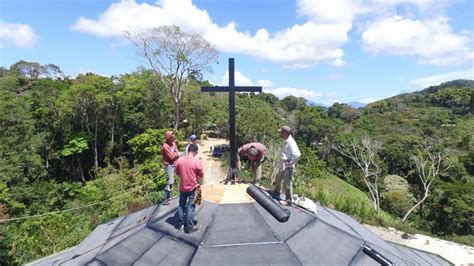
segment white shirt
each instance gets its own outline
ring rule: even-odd
[[[295,165],[298,161],[300,159],[301,153],[293,137],[291,135],[284,141],[281,154],[280,170],[284,170],[286,167],[290,168],[294,168]],[[289,162],[285,165],[285,160],[289,160]]]

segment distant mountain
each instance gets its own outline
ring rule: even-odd
[[[330,106],[321,103],[317,103],[310,100],[307,100],[307,105],[312,106],[318,106],[322,107],[327,108]]]
[[[365,107],[367,104],[359,102],[348,102],[350,103],[345,103],[350,106],[351,106],[351,107],[356,109]]]

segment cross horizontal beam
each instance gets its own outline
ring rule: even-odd
[[[229,92],[231,88],[236,92],[260,92],[262,91],[262,87],[245,86],[241,87],[237,86],[232,87],[224,86],[217,86],[213,87],[201,87],[201,92]]]

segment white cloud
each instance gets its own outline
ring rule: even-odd
[[[278,87],[280,88],[270,89],[266,89],[264,88],[263,92],[271,93],[281,99],[287,96],[291,95],[297,97],[302,97],[308,100],[310,100],[316,102],[323,100],[326,102],[328,98],[334,98],[336,95],[333,93],[324,93],[312,91],[313,90],[302,89],[291,87]]]
[[[327,102],[332,98],[336,97],[336,93],[326,93],[316,92],[311,90],[295,88],[291,87],[283,87],[273,88],[274,82],[270,80],[258,80],[256,84],[263,87],[263,92],[271,93],[281,99],[287,96],[303,97],[304,98],[316,102]],[[251,86],[256,85],[251,80],[239,71],[235,71],[235,85],[244,86]],[[222,77],[219,85],[224,86],[228,86],[228,73],[227,71]]]
[[[421,89],[429,87],[429,86],[438,85],[444,82],[449,81],[456,79],[474,79],[474,68],[470,68],[468,69],[460,70],[458,71],[429,76],[416,79],[410,82],[411,83],[409,84],[418,89]]]
[[[329,75],[329,78],[335,80],[337,80],[343,78],[343,76],[339,74],[333,74]]]
[[[151,28],[163,25],[178,25],[188,31],[203,33],[210,23],[210,18],[206,11],[200,10],[190,2],[192,0],[164,0],[160,2],[161,6],[150,5],[146,3],[139,4],[132,0],[123,0],[120,2],[111,4],[109,8],[104,13],[100,14],[97,20],[81,17],[71,26],[71,30],[95,35],[106,38],[109,37],[122,37],[125,30],[133,30],[139,28]]]
[[[124,31],[168,25],[178,25],[186,31],[199,32],[220,51],[247,55],[273,62],[290,68],[309,67],[315,64],[324,63],[339,67],[345,65],[343,46],[349,42],[348,32],[356,25],[367,25],[357,29],[363,31],[362,38],[365,49],[373,54],[385,53],[397,55],[411,55],[417,57],[419,63],[439,65],[450,65],[463,64],[473,59],[474,54],[470,46],[470,32],[464,31],[454,34],[446,18],[439,16],[452,1],[448,0],[333,0],[329,1],[297,0],[296,6],[298,14],[308,19],[305,23],[293,25],[273,32],[261,27],[254,33],[240,30],[236,22],[231,21],[225,25],[217,25],[205,10],[200,9],[189,0],[159,0],[156,4],[138,3],[134,0],[121,0],[120,2],[112,4],[95,19],[81,17],[71,26],[71,30],[95,35],[105,38],[122,37]],[[412,19],[394,15],[401,14],[411,17],[416,16],[429,17],[438,14],[435,19]]]
[[[239,31],[235,22],[231,22],[223,27],[213,23],[207,12],[199,9],[189,0],[165,0],[158,2],[156,6],[145,3],[138,4],[133,0],[122,0],[121,2],[112,4],[104,13],[100,14],[97,20],[81,17],[71,26],[71,30],[95,35],[106,38],[123,36],[124,31],[142,28],[149,28],[164,25],[177,25],[188,31],[199,32],[220,51],[240,53],[263,59],[289,67],[308,67],[317,63],[327,63],[337,66],[342,66],[344,53],[341,48],[348,40],[347,32],[351,29],[351,23],[345,22],[319,24],[308,22],[301,25],[294,25],[289,28],[270,34],[265,28],[260,29],[253,34]]]
[[[207,40],[216,45],[219,50],[226,52],[233,52],[242,53],[265,59],[289,67],[308,67],[316,63],[324,62],[339,66],[343,64],[343,60],[344,52],[340,47],[349,40],[347,34],[351,27],[350,23],[330,24],[316,24],[309,22],[302,25],[295,25],[288,29],[275,33],[272,37],[266,29],[260,29],[252,36],[248,33],[239,32],[236,28],[235,23],[229,23],[225,28],[221,28],[214,24],[210,26],[204,36]]]
[[[274,84],[274,82],[270,80],[258,80],[257,83],[259,86],[266,87],[272,87]]]
[[[443,17],[422,21],[396,16],[392,17],[379,20],[368,26],[362,35],[362,39],[366,50],[375,54],[384,53],[398,55],[410,55],[417,56],[418,62],[422,64],[445,65],[461,65],[470,62],[474,59],[474,53],[470,46],[470,33],[462,30],[459,34],[453,33],[447,19]]]
[[[370,9],[368,5],[368,1],[354,0],[336,0],[326,1],[304,0],[300,0],[297,2],[298,14],[309,17],[312,21],[316,22],[329,23],[337,23],[344,22],[349,23],[355,19],[358,15],[366,13],[370,11]]]
[[[234,82],[236,86],[252,86],[252,81],[241,73],[240,71],[235,71],[234,74]],[[228,86],[229,84],[229,80],[228,76],[229,74],[227,70],[224,75],[222,77],[220,82],[219,83],[220,86]]]
[[[23,24],[10,24],[0,21],[0,47],[13,46],[23,48],[31,48],[36,44],[38,37],[34,31],[29,25]]]

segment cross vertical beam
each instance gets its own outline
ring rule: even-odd
[[[226,181],[230,181],[232,184],[235,183],[235,179],[237,176],[237,144],[235,124],[235,92],[261,92],[263,87],[257,86],[235,86],[234,65],[234,58],[229,58],[229,86],[201,87],[201,92],[229,92],[229,128],[230,150],[230,167]]]
[[[236,160],[237,150],[236,145],[235,119],[235,90],[234,67],[234,58],[229,58],[229,126],[230,132],[229,130],[230,144],[230,162],[231,170],[237,168]]]

